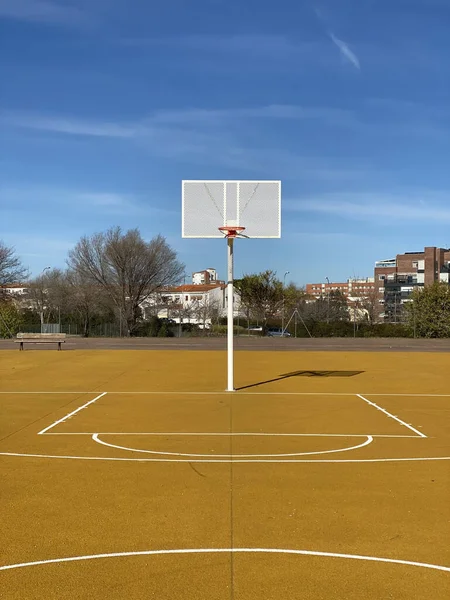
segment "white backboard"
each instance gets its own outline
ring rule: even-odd
[[[251,238],[281,238],[281,181],[227,181],[183,180],[182,185],[182,238],[224,238],[218,227],[230,225],[245,227],[244,234]]]

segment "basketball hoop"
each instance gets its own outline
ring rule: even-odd
[[[182,180],[182,237],[198,239],[227,239],[227,281],[226,285],[227,343],[227,392],[234,392],[234,329],[233,325],[235,312],[234,287],[234,242],[236,238],[253,239],[281,238],[281,182],[277,180],[252,181],[230,180]],[[240,225],[245,222],[246,228]],[[218,227],[219,222],[224,225]]]
[[[225,238],[235,238],[241,235],[242,235],[242,233],[245,229],[245,227],[232,225],[233,226],[223,226],[218,228],[223,234]]]

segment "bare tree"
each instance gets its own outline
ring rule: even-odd
[[[201,299],[193,304],[193,310],[195,318],[198,323],[202,328],[205,333],[208,325],[214,322],[217,324],[221,314],[221,302],[216,298],[210,298],[207,294]]]
[[[41,332],[45,322],[49,315],[48,308],[47,290],[45,274],[32,280],[27,287],[26,296],[30,309],[39,314],[41,326]]]
[[[345,322],[349,321],[349,312],[346,297],[338,290],[332,290],[329,294],[310,301],[304,304],[302,315],[304,319],[313,323],[326,322]]]
[[[26,298],[29,302],[31,309],[37,312],[40,316],[41,328],[52,319],[54,321],[59,321],[60,313],[67,310],[71,294],[67,284],[66,274],[61,269],[52,269],[31,280],[27,286]]]
[[[118,311],[122,322],[126,323],[128,335],[132,335],[137,326],[141,311],[140,304],[161,287],[177,284],[182,278],[185,266],[178,261],[176,253],[167,243],[163,236],[158,235],[149,242],[143,240],[137,228],[123,233],[119,226],[105,232],[83,237],[69,254],[68,263],[69,267],[85,279],[103,287]]]
[[[28,275],[27,269],[23,266],[21,260],[16,254],[14,247],[9,247],[0,240],[0,285],[10,284],[23,281]]]
[[[90,336],[92,320],[97,316],[105,316],[111,312],[111,299],[107,296],[103,287],[89,279],[85,279],[81,274],[75,271],[68,270],[66,274],[66,282],[67,288],[70,293],[70,297],[68,305],[68,310],[75,315],[81,325],[84,337]]]
[[[358,304],[361,310],[362,310],[366,313],[368,324],[373,325],[379,321],[380,307],[380,297],[378,291],[379,290],[375,287],[366,293],[364,297],[360,298]]]

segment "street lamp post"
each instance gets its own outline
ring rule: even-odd
[[[329,324],[329,320],[330,316],[329,314],[330,310],[330,291],[328,288],[327,293],[327,324]],[[330,281],[328,277],[325,278],[328,284],[329,285],[330,285]]]
[[[42,292],[41,302],[40,311],[41,331],[41,333],[44,333],[44,299],[43,290]],[[46,271],[51,269],[51,267],[47,265],[42,271],[39,276],[39,278],[43,277]]]
[[[286,276],[291,272],[287,271],[284,273],[283,282],[283,294],[282,313],[282,333],[284,336],[284,331],[285,311],[285,284]]]

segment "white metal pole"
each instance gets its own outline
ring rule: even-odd
[[[227,391],[234,391],[234,357],[233,353],[234,339],[234,308],[233,263],[233,245],[234,239],[230,237],[227,239],[228,245],[228,270],[227,293],[227,299],[228,303],[227,310],[227,359],[228,367],[227,371],[228,375],[228,380]]]

